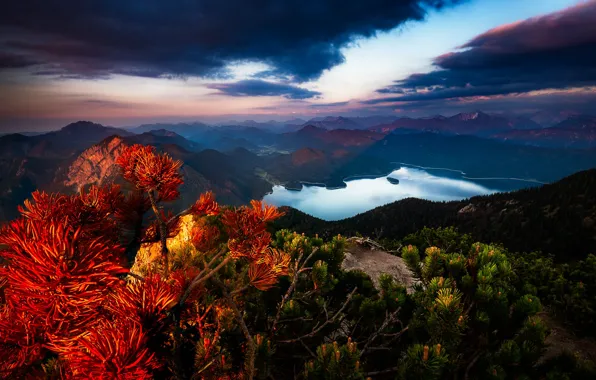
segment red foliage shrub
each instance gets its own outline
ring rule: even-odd
[[[92,187],[75,195],[51,194],[35,191],[20,209],[21,217],[0,230],[0,320],[0,373],[1,377],[42,374],[50,367],[61,377],[79,379],[150,379],[159,371],[171,371],[172,361],[168,362],[173,348],[190,342],[210,366],[209,373],[225,379],[230,368],[217,344],[221,332],[236,315],[224,300],[214,298],[205,285],[221,270],[238,270],[234,283],[213,281],[220,286],[242,286],[244,290],[250,285],[262,290],[271,288],[280,276],[287,275],[290,257],[282,252],[268,249],[271,239],[265,224],[281,215],[275,208],[254,200],[250,207],[227,209],[222,213],[211,192],[203,195],[187,212],[193,214],[196,221],[190,240],[195,249],[187,261],[170,270],[164,236],[174,237],[180,229],[180,218],[164,212],[159,203],[176,199],[182,178],[179,172],[181,163],[164,154],[157,154],[152,147],[134,145],[125,149],[118,161],[124,177],[136,186],[126,197],[117,186]],[[131,230],[137,243],[160,240],[165,258],[163,266],[143,278],[137,275],[124,279],[129,273],[124,255]],[[227,234],[229,251],[215,250]],[[248,258],[248,273],[239,265],[232,260]],[[147,226],[145,214],[153,208],[155,221]],[[219,228],[222,223],[226,231],[222,233]]]
[[[142,224],[143,216],[150,210],[151,206],[148,196],[144,192],[136,190],[130,193],[120,204],[115,215],[118,220],[124,228],[131,228],[133,229],[140,224]]]
[[[124,198],[118,186],[91,186],[87,191],[83,190],[78,194],[69,196],[61,194],[51,194],[37,191],[32,194],[32,200],[26,200],[23,207],[19,205],[19,210],[23,218],[33,221],[42,222],[59,222],[67,224],[74,229],[81,228],[83,236],[90,237],[111,234],[109,238],[116,238],[119,230],[116,214],[123,202]]]
[[[102,237],[90,239],[84,238],[80,227],[75,230],[69,225],[54,221],[46,222],[38,220],[20,219],[11,223],[3,229],[0,238],[0,243],[9,246],[2,253],[2,257],[9,263],[0,269],[0,275],[6,278],[8,286],[5,290],[7,305],[13,309],[27,313],[33,317],[32,323],[44,331],[50,344],[54,346],[69,344],[71,340],[76,340],[97,317],[97,309],[103,305],[112,289],[118,286],[121,281],[117,276],[129,272],[122,265],[122,248],[110,240]]]

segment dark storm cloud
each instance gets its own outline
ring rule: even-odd
[[[322,94],[318,92],[309,90],[288,84],[275,83],[254,79],[252,80],[244,80],[232,83],[211,84],[207,86],[208,88],[215,89],[228,96],[282,96],[288,99],[302,99],[313,98]]]
[[[125,102],[114,101],[101,99],[84,99],[79,102],[79,103],[83,105],[90,106],[102,107],[111,108],[129,108],[132,104]]]
[[[85,0],[20,0],[5,2],[0,13],[0,50],[9,52],[13,58],[23,54],[38,62],[50,65],[50,70],[40,69],[39,73],[60,71],[64,75],[96,78],[114,74],[123,74],[149,77],[178,76],[203,76],[217,73],[231,60],[258,60],[269,64],[274,68],[270,75],[289,76],[300,82],[318,77],[324,71],[344,61],[340,49],[358,38],[374,36],[376,32],[390,30],[408,20],[422,20],[429,8],[441,8],[466,0],[285,0],[169,0]]]
[[[496,28],[476,37],[462,46],[460,50],[437,57],[434,62],[438,69],[424,74],[415,74],[377,91],[384,94],[400,94],[389,98],[370,100],[368,104],[396,101],[411,101],[521,93],[537,90],[592,86],[596,84],[596,1],[591,1],[555,13]]]
[[[577,92],[556,91],[531,95],[527,94],[515,94],[485,97],[448,98],[429,101],[406,101],[387,104],[378,104],[367,107],[370,112],[381,113],[389,111],[422,116],[426,116],[439,114],[450,115],[460,112],[470,112],[476,110],[499,113],[504,111],[516,114],[529,114],[540,111],[572,111],[582,114],[588,114],[593,115],[596,111],[593,106],[596,102],[596,92],[581,91]]]
[[[0,69],[5,69],[22,68],[34,65],[38,63],[38,62],[27,57],[23,55],[0,52]]]

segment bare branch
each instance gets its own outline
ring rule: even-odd
[[[250,285],[246,285],[242,287],[232,291],[230,294],[233,295],[238,294],[248,289],[249,287],[250,289]]]
[[[255,370],[254,364],[256,353],[256,345],[253,339],[241,313],[238,307],[233,298],[228,291],[226,287],[219,279],[215,278],[214,281],[217,286],[221,289],[224,296],[232,309],[239,324],[244,334],[247,341],[247,358],[246,369],[248,373],[248,379],[251,380],[254,378]]]
[[[482,351],[477,351],[470,362],[466,368],[465,374],[464,376],[464,380],[468,380],[469,378],[469,373],[473,367],[480,357],[482,353]]]
[[[299,340],[299,341],[302,345],[309,353],[312,357],[316,359],[316,356],[308,346],[304,343],[302,339]]]
[[[299,275],[304,268],[306,264],[313,256],[318,250],[318,247],[315,247],[310,254],[304,261],[299,268],[300,262],[303,256],[303,251],[300,255],[296,261],[294,271],[294,273],[291,284],[278,307],[277,311],[272,327],[272,331],[275,331],[281,315],[281,312],[285,304],[289,299],[295,288],[297,284]]]
[[[303,339],[313,337],[325,327],[329,324],[335,321],[340,316],[347,306],[351,300],[357,289],[356,286],[348,296],[346,300],[342,306],[331,318],[326,320],[323,324],[318,327],[314,328],[311,332],[298,338],[287,340],[278,341],[281,343],[293,343]]]
[[[228,256],[216,267],[204,276],[201,276],[203,272],[202,272],[194,278],[190,285],[186,290],[179,302],[180,305],[183,305],[186,300],[191,294],[192,290],[205,281],[210,278],[229,262],[232,259],[231,256]]]
[[[352,237],[347,239],[349,241],[354,242],[360,245],[368,245],[376,249],[384,250],[385,252],[385,248],[380,244],[373,240],[369,238],[359,237]]]
[[[298,317],[294,317],[296,318],[292,318],[284,319],[280,320],[279,323],[284,323],[300,321],[312,321],[313,319],[314,318]]]
[[[399,308],[390,314],[386,315],[385,319],[379,329],[369,337],[362,350],[360,356],[364,355],[367,351],[369,347],[380,334],[392,323],[399,321],[397,317],[399,312],[400,312],[401,308]],[[399,336],[409,329],[407,327],[397,334]]]
[[[388,369],[379,371],[365,373],[364,376],[374,376],[386,374],[398,371],[399,369],[399,367],[393,367]]]
[[[363,317],[361,316],[354,325],[351,332],[346,336],[348,336],[353,337],[355,333],[356,329],[358,326]]]
[[[145,279],[141,276],[132,272],[128,272],[127,275],[132,277],[138,280],[143,280]]]
[[[204,266],[197,276],[201,276],[214,262],[226,252],[226,248],[224,246],[207,264],[205,261],[203,256],[203,262]]]
[[[190,207],[186,209],[171,217],[167,222],[167,223],[171,223],[172,222],[177,218],[181,217],[191,212],[192,207]]]

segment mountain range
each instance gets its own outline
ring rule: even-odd
[[[596,167],[596,152],[594,135],[595,117],[571,115],[550,128],[543,128],[529,118],[510,118],[473,112],[447,118],[442,116],[419,119],[410,119],[381,116],[356,118],[324,117],[308,121],[294,120],[284,123],[243,121],[234,125],[210,125],[202,123],[148,124],[126,129],[108,127],[85,121],[70,124],[59,130],[35,135],[13,134],[0,136],[0,221],[15,217],[16,207],[36,189],[52,191],[74,191],[94,183],[103,183],[116,180],[114,161],[124,144],[149,144],[185,162],[183,169],[186,184],[182,192],[194,200],[197,193],[207,190],[215,190],[223,203],[242,204],[253,198],[260,199],[276,185],[299,189],[303,182],[314,182],[333,187],[345,187],[344,178],[357,175],[385,175],[404,163],[426,167],[440,167],[460,170],[467,177],[511,177],[551,182],[578,171]],[[178,207],[185,207],[184,197]]]

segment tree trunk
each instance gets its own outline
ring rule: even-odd
[[[167,223],[161,217],[153,192],[148,192],[150,201],[152,209],[156,216],[159,229],[159,235],[161,247],[161,252],[162,258],[164,265],[164,270],[166,274],[169,272],[168,253],[167,243],[168,231]]]

